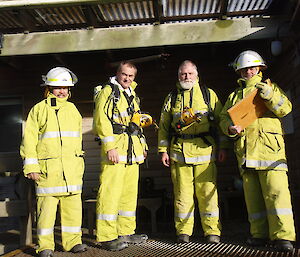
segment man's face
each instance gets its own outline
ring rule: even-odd
[[[246,67],[248,68],[244,68],[240,70],[241,77],[247,80],[251,79],[251,78],[259,72],[259,67]]]
[[[69,94],[69,87],[63,86],[59,86],[55,87],[50,87],[50,88],[52,91],[53,95],[54,95],[59,98],[64,98],[68,96]]]
[[[128,65],[123,65],[119,71],[117,72],[116,77],[117,80],[120,85],[125,89],[127,89],[131,84],[134,81],[136,73],[136,70],[132,67],[126,66]]]
[[[183,66],[180,69],[178,76],[179,81],[182,88],[187,89],[191,88],[195,83],[197,79],[198,76],[197,71],[193,65],[191,64],[187,64]]]

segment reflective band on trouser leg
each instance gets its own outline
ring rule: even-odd
[[[82,209],[81,194],[75,194],[73,195],[61,196],[60,199],[61,225],[62,235],[62,245],[65,251],[69,251],[76,245],[82,243],[81,239],[82,231],[81,233],[82,213]]]
[[[296,239],[294,223],[290,192],[289,189],[287,173],[284,171],[273,170],[271,171],[267,171],[263,173],[259,173],[260,183],[261,183],[266,205],[267,211],[267,216],[269,224],[269,234],[271,240],[282,239],[293,241],[297,240]]]
[[[196,194],[198,202],[199,211],[200,211],[201,222],[204,233],[205,236],[210,235],[219,235],[221,234],[220,230],[221,228],[219,216],[218,199],[217,189],[216,184],[216,180],[217,172],[216,167],[214,163],[207,163],[203,164],[194,166],[195,186]]]
[[[54,250],[55,245],[54,240],[54,233],[53,233],[56,216],[57,206],[59,201],[58,197],[52,196],[37,196],[37,236],[39,248],[38,247],[37,252],[40,252],[46,249],[49,249]]]
[[[117,230],[118,228],[119,235],[127,235],[135,233],[136,225],[136,212],[137,200],[138,188],[139,168],[139,164],[133,164],[131,165],[127,165],[126,167],[124,180],[123,189],[120,199],[119,206],[119,212]]]
[[[122,194],[125,174],[126,174],[126,168],[125,164],[111,164],[103,163],[101,166],[100,181],[100,185],[97,197],[96,212],[96,241],[100,242],[113,240],[118,238],[117,221],[118,214],[119,210],[120,199]]]
[[[250,232],[252,237],[259,238],[269,238],[269,226],[267,218],[265,204],[258,175],[264,171],[246,170],[242,173],[244,192],[245,200],[247,208],[248,214],[248,218],[250,225]]]
[[[194,186],[193,165],[187,165],[175,162],[171,162],[171,173],[173,185],[174,195],[174,207],[175,215],[174,213],[175,226],[177,235],[182,234],[192,235],[194,223]]]

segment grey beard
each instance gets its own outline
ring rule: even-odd
[[[179,81],[180,85],[182,88],[182,89],[187,90],[191,89],[193,86],[195,82],[189,82]]]

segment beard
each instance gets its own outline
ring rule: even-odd
[[[187,90],[191,89],[195,83],[194,81],[179,81],[180,85],[182,88],[182,89]]]

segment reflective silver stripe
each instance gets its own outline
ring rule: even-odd
[[[219,211],[214,211],[216,212],[201,212],[200,215],[202,217],[219,217]]]
[[[181,112],[177,112],[173,114],[174,119],[181,117]]]
[[[144,156],[142,155],[138,156],[132,156],[132,162],[139,162],[144,160]],[[119,155],[119,161],[126,162],[127,162],[127,155]]]
[[[275,168],[288,169],[287,164],[280,161],[276,161],[268,160],[269,161],[263,160],[246,160],[246,166],[249,167],[260,167]]]
[[[255,220],[260,219],[266,217],[266,212],[265,211],[263,212],[249,214],[249,219],[251,220]]]
[[[119,215],[129,217],[135,217],[136,216],[136,212],[134,211],[121,211],[120,209],[119,214]]]
[[[53,228],[49,228],[45,229],[38,228],[37,231],[37,235],[48,235],[53,233],[54,229]]]
[[[146,142],[144,138],[140,138],[140,140],[142,144],[146,144]]]
[[[101,141],[104,143],[112,142],[115,141],[115,137],[113,136],[107,136],[109,137],[104,137]]]
[[[193,212],[183,213],[177,213],[176,215],[177,217],[182,219],[186,219],[194,217],[194,210]]]
[[[36,158],[25,158],[24,162],[23,163],[24,165],[37,164],[38,164],[38,159]]]
[[[80,137],[80,135],[79,131],[60,131],[62,132],[56,131],[49,131],[44,133],[39,136],[39,139],[51,138],[64,137]]]
[[[183,155],[181,153],[175,152],[171,152],[170,155],[170,157],[174,159],[175,162],[179,162],[183,163],[184,161]]]
[[[275,208],[277,209],[268,210],[268,214],[271,215],[292,215],[293,213],[291,208]]]
[[[215,158],[212,158],[215,156],[211,155],[206,155],[208,156],[203,156],[189,157],[185,157],[185,161],[188,163],[195,163],[209,161]]]
[[[279,108],[284,104],[284,100],[282,96],[281,95],[280,100],[277,105],[273,107],[274,110],[278,110],[278,108]]]
[[[80,137],[80,132],[78,131],[61,131],[61,137]]]
[[[65,226],[61,226],[62,233],[63,232],[77,233],[81,232],[81,227],[75,227]]]
[[[112,221],[117,220],[117,215],[113,214],[97,214],[97,220],[101,220]]]
[[[169,141],[167,140],[160,140],[158,145],[161,146],[166,146],[164,147],[169,146]]]
[[[121,117],[122,118],[130,116],[129,115],[127,111],[123,111],[125,112],[121,112],[118,114],[113,114],[113,119],[119,119]]]
[[[74,191],[80,191],[82,189],[82,185],[70,185],[72,186],[51,187],[41,188],[43,187],[37,187],[36,189],[36,193],[39,194],[45,194],[62,193]]]
[[[183,157],[183,154],[181,153],[175,152],[171,152],[170,155],[170,157],[174,159],[177,163],[178,162],[195,163],[208,161],[213,160],[214,160],[214,154],[209,155],[205,156],[187,157]]]
[[[197,110],[193,112],[196,114],[200,113],[202,116],[207,116],[208,114],[208,112],[206,111],[201,111]]]

